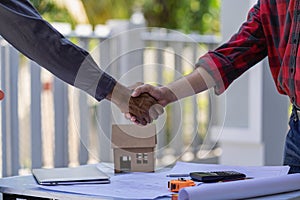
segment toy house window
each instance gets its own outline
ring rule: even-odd
[[[137,164],[148,164],[148,153],[137,153],[136,156],[136,160]]]
[[[120,170],[123,171],[131,171],[131,157],[129,156],[120,156]]]
[[[141,153],[137,153],[136,156],[136,160],[137,164],[142,164],[143,156],[143,154]]]
[[[143,153],[143,162],[144,164],[148,164],[148,154],[147,153]]]

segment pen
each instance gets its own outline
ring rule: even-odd
[[[168,174],[167,177],[188,177],[191,175],[187,174]]]

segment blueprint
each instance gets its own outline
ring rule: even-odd
[[[249,177],[254,178],[249,180],[243,180],[249,183],[261,180],[274,180],[271,178],[287,177],[289,167],[285,166],[261,166],[255,167],[229,166],[209,164],[188,163],[184,162],[177,162],[173,168],[164,170],[162,172],[148,173],[131,173],[114,175],[111,168],[107,168],[104,172],[109,174],[111,183],[109,184],[86,184],[63,186],[43,186],[39,185],[38,187],[49,190],[97,196],[118,198],[137,199],[154,199],[160,197],[170,196],[173,193],[168,190],[168,181],[175,178],[167,177],[167,175],[180,173],[184,174],[195,171],[202,171],[233,170],[245,173]],[[188,190],[185,190],[179,193],[180,197],[179,199],[192,199],[190,193],[198,195],[198,192],[201,187],[207,187],[206,184],[198,183],[199,186],[187,188],[190,189],[197,189],[192,191]],[[234,182],[227,182],[222,184],[218,183],[209,184],[211,188],[214,185],[221,190],[227,187],[226,184],[232,183]],[[234,181],[236,184],[243,183],[243,181]],[[103,169],[100,163],[98,168]],[[217,193],[214,189],[212,193]],[[300,178],[296,181],[300,182]],[[260,187],[258,185],[254,188]]]

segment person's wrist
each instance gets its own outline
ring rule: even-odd
[[[162,94],[164,94],[164,97],[165,101],[163,105],[164,107],[169,104],[173,102],[177,101],[177,97],[176,96],[169,87],[165,86],[164,86],[162,87],[161,88]]]
[[[119,108],[123,113],[128,112],[128,107],[129,101],[131,94],[131,90],[128,88],[119,83],[117,83],[113,89],[113,90],[106,98],[112,102],[119,107]]]

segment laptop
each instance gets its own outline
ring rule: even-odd
[[[76,167],[70,168],[62,168],[42,169],[44,168],[36,169],[32,169],[32,173],[34,177],[38,184],[50,186],[51,185],[60,185],[83,184],[99,184],[110,183],[109,176],[103,172],[98,169],[96,165],[85,165],[83,166]]]

